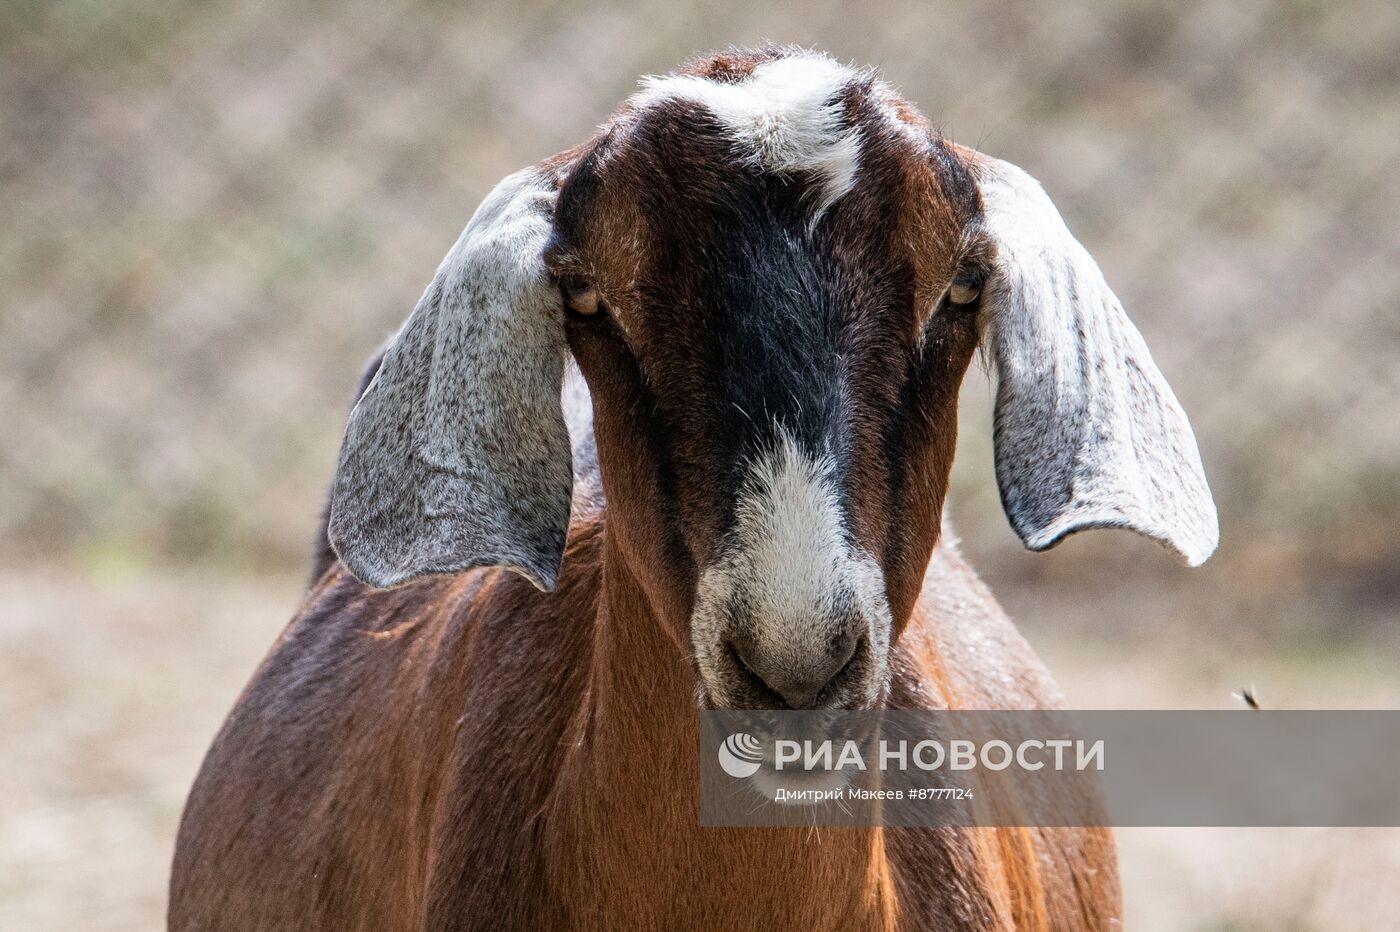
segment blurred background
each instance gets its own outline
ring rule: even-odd
[[[952,513],[967,550],[1079,707],[1220,708],[1251,683],[1267,708],[1400,707],[1400,8],[1387,0],[1207,0],[1183,3],[864,0],[861,4],[516,0],[510,3],[5,0],[0,14],[0,714],[0,929],[147,929],[160,924],[175,821],[201,755],[242,685],[299,602],[317,516],[360,365],[406,314],[480,198],[503,175],[583,139],[645,74],[665,71],[702,50],[769,40],[819,46],[841,59],[875,66],[956,140],[1018,163],[1040,178],[1132,313],[1194,422],[1221,514],[1222,547],[1206,568],[1188,572],[1151,544],[1113,532],[1077,537],[1046,556],[1024,553],[1000,512],[990,462],[990,381],[978,370],[967,380]],[[1175,830],[1121,832],[1130,929],[1396,929],[1400,830]]]

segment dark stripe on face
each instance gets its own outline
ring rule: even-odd
[[[639,187],[651,260],[638,287],[646,318],[637,327],[646,370],[663,402],[679,471],[703,471],[726,527],[732,519],[732,493],[743,481],[747,464],[775,444],[779,424],[810,452],[844,457],[842,425],[846,410],[838,342],[843,307],[838,288],[839,270],[810,240],[810,188],[820,180],[798,176],[779,178],[764,174],[705,108],[677,101],[647,114],[630,130],[632,151],[625,169],[649,180]]]
[[[715,267],[709,281],[712,292],[707,301],[720,360],[721,395],[735,410],[725,417],[733,436],[740,440],[739,456],[745,459],[773,446],[781,428],[809,453],[843,459],[846,449],[844,425],[850,415],[840,348],[841,323],[850,313],[841,295],[839,270],[829,256],[813,245],[805,228],[808,222],[800,184],[767,179],[761,194],[738,205],[721,224],[727,229],[711,244]]]
[[[893,246],[888,205],[900,203],[900,166],[862,163],[858,186],[813,226],[813,193],[827,179],[799,172],[784,178],[762,173],[703,108],[681,103],[646,116],[632,132],[650,143],[645,150],[656,163],[647,174],[671,179],[675,186],[662,197],[646,194],[652,262],[641,288],[651,337],[644,353],[676,430],[677,468],[705,470],[716,495],[709,505],[722,511],[722,529],[733,524],[733,492],[742,485],[749,465],[776,445],[780,428],[812,457],[828,456],[837,464],[836,487],[842,488],[854,454],[854,424],[875,432],[871,442],[878,452],[881,433],[899,391],[889,365],[902,369],[910,347],[900,340],[912,297],[912,269]],[[877,370],[884,389],[874,393],[875,409],[860,410],[852,391],[853,369]],[[726,148],[728,158],[715,158],[716,147]]]

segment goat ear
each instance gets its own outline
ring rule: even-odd
[[[504,179],[481,204],[384,356],[380,369],[350,416],[334,481],[329,535],[335,551],[353,575],[372,586],[390,587],[424,574],[455,573],[475,566],[498,565],[513,569],[547,592],[555,586],[569,522],[572,475],[570,445],[559,398],[566,352],[561,301],[544,268],[542,255],[551,227],[556,186],[543,170],[529,169]]]
[[[984,338],[996,367],[995,456],[1001,499],[1011,524],[1030,550],[1046,550],[1075,531],[1103,527],[1127,528],[1156,540],[1193,566],[1204,562],[1219,542],[1217,516],[1188,419],[1094,260],[1069,231],[1040,184],[1015,165],[979,156],[972,163],[979,178],[985,226],[996,246],[995,272],[984,287],[989,329]]]

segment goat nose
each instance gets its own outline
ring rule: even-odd
[[[780,654],[764,651],[753,646],[742,647],[734,645],[735,653],[741,664],[772,693],[780,697],[787,708],[796,710],[815,708],[824,691],[837,680],[851,663],[859,646],[860,638],[853,632],[844,635],[827,650],[816,650],[804,653],[800,660]]]

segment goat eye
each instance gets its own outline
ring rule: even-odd
[[[582,281],[567,281],[561,282],[561,290],[565,304],[568,310],[576,314],[584,316],[592,316],[597,314],[601,308],[597,288]]]
[[[959,306],[972,304],[978,299],[981,289],[979,285],[966,282],[954,282],[948,292],[948,300],[950,304]]]

